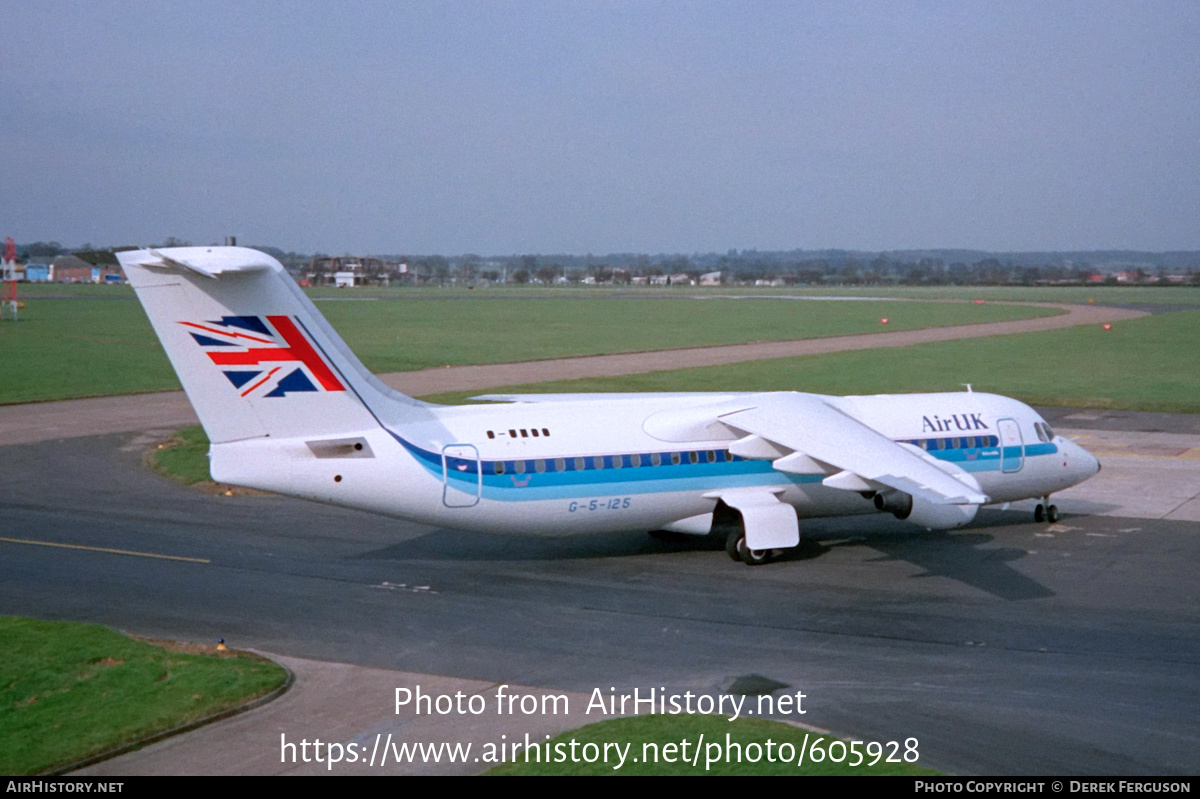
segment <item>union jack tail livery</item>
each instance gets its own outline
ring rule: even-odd
[[[179,323],[191,329],[190,334],[244,397],[261,390],[264,397],[285,397],[288,392],[345,391],[345,387],[301,330],[302,324],[287,316],[226,316],[219,320],[201,323],[187,321]]]
[[[380,426],[379,416],[394,418],[422,405],[385,387],[362,366],[278,262],[262,253],[245,248],[194,247],[123,252],[117,254],[213,444],[235,441],[300,436],[311,438],[356,434]]]

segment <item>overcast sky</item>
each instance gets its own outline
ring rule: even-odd
[[[7,0],[0,7],[0,153],[0,236],[99,245],[158,242],[170,235],[207,244],[226,237],[299,251],[478,254],[724,251],[730,249],[963,247],[989,250],[1200,249],[1200,2],[1174,2],[625,2],[172,2]]]

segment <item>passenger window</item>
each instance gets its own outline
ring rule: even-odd
[[[679,465],[682,459],[680,453],[676,452],[672,452],[670,458],[671,456],[671,461],[673,465]]]
[[[586,469],[585,459],[581,457],[577,457],[574,461],[575,469],[577,471],[582,471]]]
[[[661,455],[658,453],[651,453],[650,459],[651,465],[656,467],[661,465]]]
[[[613,468],[622,468],[624,465],[624,456],[620,455],[613,455],[612,458],[612,464]]]
[[[604,469],[604,457],[598,456],[593,458],[593,467],[596,469]]]
[[[634,467],[640,467],[642,464],[642,460],[640,454],[635,453],[630,456],[631,460],[631,465]]]
[[[695,464],[699,462],[699,453],[694,451],[688,453],[688,459],[691,464]]]
[[[494,470],[495,474],[500,475],[505,474],[505,466],[504,462],[500,461],[496,461],[494,464]]]
[[[555,470],[559,472],[563,472],[566,468],[566,464],[564,458],[556,458],[555,461]]]
[[[537,459],[535,462],[535,470],[537,473],[541,473],[545,472],[546,466],[545,461],[541,459]]]
[[[526,462],[522,460],[519,460],[514,463],[514,469],[515,473],[520,474],[526,473]]]
[[[708,451],[706,454],[706,459],[708,463],[712,463],[716,462],[716,455],[715,451]]]

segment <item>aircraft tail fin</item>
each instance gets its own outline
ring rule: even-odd
[[[182,247],[118,252],[118,257],[212,443],[217,444],[262,437],[332,437],[378,427],[382,423],[402,423],[406,417],[420,414],[425,405],[385,386],[362,365],[278,261],[262,252],[242,247]]]

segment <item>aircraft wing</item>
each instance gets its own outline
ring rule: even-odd
[[[814,395],[794,393],[756,395],[753,406],[718,414],[717,421],[733,430],[794,451],[775,460],[775,467],[785,471],[803,471],[827,465],[840,471],[823,480],[825,485],[852,490],[878,490],[886,486],[939,505],[987,504],[988,497],[867,425],[853,418]]]
[[[473,396],[470,400],[485,402],[538,403],[553,403],[587,401],[594,402],[599,396],[606,400],[636,400],[677,398],[695,400],[698,395],[694,392],[678,392],[656,393],[641,392],[633,393],[606,393],[600,395],[594,393],[498,394],[489,394]]]

